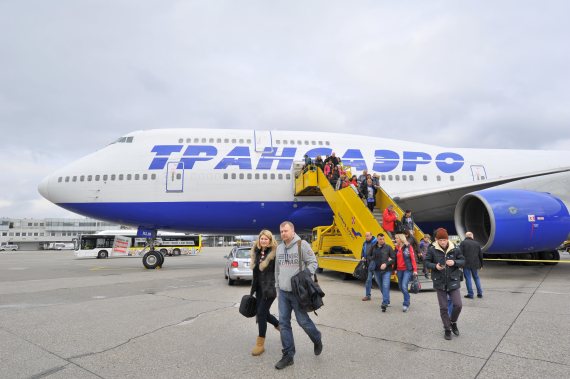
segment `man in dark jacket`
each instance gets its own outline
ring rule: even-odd
[[[483,253],[480,244],[474,240],[472,232],[466,232],[465,236],[466,236],[465,240],[460,245],[460,249],[465,258],[465,262],[464,271],[467,290],[468,294],[463,297],[473,299],[474,295],[471,279],[473,276],[477,290],[477,298],[483,298],[483,293],[478,272],[483,266]]]
[[[375,270],[374,262],[371,261],[371,257],[368,256],[368,252],[372,246],[376,244],[377,241],[375,237],[372,236],[371,232],[365,232],[365,240],[362,247],[361,260],[366,262],[367,270],[367,278],[365,284],[365,295],[362,299],[362,301],[367,301],[371,300],[371,295],[372,281],[374,274],[374,268]],[[380,282],[378,278],[375,278],[378,286],[380,289]]]
[[[390,279],[392,268],[396,258],[395,253],[391,246],[387,245],[385,242],[385,238],[384,234],[380,233],[377,236],[377,243],[371,247],[368,253],[368,256],[374,266],[374,273],[376,281],[381,289],[383,299],[381,308],[384,313],[390,303]]]
[[[444,336],[446,340],[451,340],[452,337],[451,332],[457,336],[460,334],[457,326],[457,321],[462,308],[460,292],[460,282],[462,273],[460,267],[464,266],[465,261],[460,249],[456,248],[454,244],[448,240],[448,234],[445,229],[441,228],[437,230],[435,237],[436,241],[429,247],[426,259],[427,268],[432,270],[432,276],[433,286],[437,293],[440,310],[440,314],[443,324],[445,332]],[[452,302],[452,309],[451,316],[449,315],[447,301],[449,296]]]

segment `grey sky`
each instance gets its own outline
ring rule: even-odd
[[[246,128],[256,129],[321,130],[383,136],[461,147],[570,149],[570,46],[569,1],[429,1],[222,1],[66,0],[52,1],[0,0],[0,173],[0,217],[59,217],[73,215],[41,199],[36,186],[45,175],[133,130],[174,127]]]

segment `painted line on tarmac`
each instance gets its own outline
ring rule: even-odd
[[[141,270],[141,268],[132,268],[128,267],[124,268],[110,267],[106,267],[99,266],[91,268],[90,267],[89,271],[103,271],[122,270],[120,271],[127,270]]]
[[[494,259],[484,258],[485,261],[502,261],[523,262],[544,263],[570,263],[570,260],[533,260],[513,259]]]

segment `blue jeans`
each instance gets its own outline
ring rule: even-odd
[[[295,356],[295,347],[291,324],[291,317],[292,311],[294,311],[297,322],[310,338],[313,343],[318,343],[321,339],[321,334],[314,324],[307,313],[301,309],[298,301],[293,293],[280,290],[279,291],[278,303],[280,332],[282,345],[282,353],[291,357]]]
[[[391,271],[381,272],[376,272],[379,274],[381,282],[381,286],[380,286],[382,293],[383,299],[381,304],[386,305],[390,304],[390,283]]]
[[[477,289],[477,293],[480,295],[484,294],[483,293],[477,269],[474,269],[464,268],[465,284],[466,282],[467,291],[468,296],[473,297],[474,295],[473,289],[471,281],[471,277],[473,277]]]
[[[365,283],[365,296],[370,297],[371,297],[372,281],[373,276],[380,290],[381,288],[380,275],[380,271],[368,271],[367,279]]]
[[[399,271],[401,270],[397,271],[398,283],[400,289],[403,294],[404,298],[403,305],[405,306],[409,306],[410,304],[410,296],[408,290],[409,281],[410,281],[412,276],[412,272],[411,270]]]

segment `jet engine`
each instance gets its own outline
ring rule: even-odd
[[[465,232],[470,231],[474,233],[474,239],[481,243],[484,253],[528,253],[554,251],[567,238],[570,231],[570,217],[567,206],[558,198],[548,193],[513,189],[488,189],[471,193],[462,197],[457,204],[454,217],[457,231],[461,238],[465,238]]]

